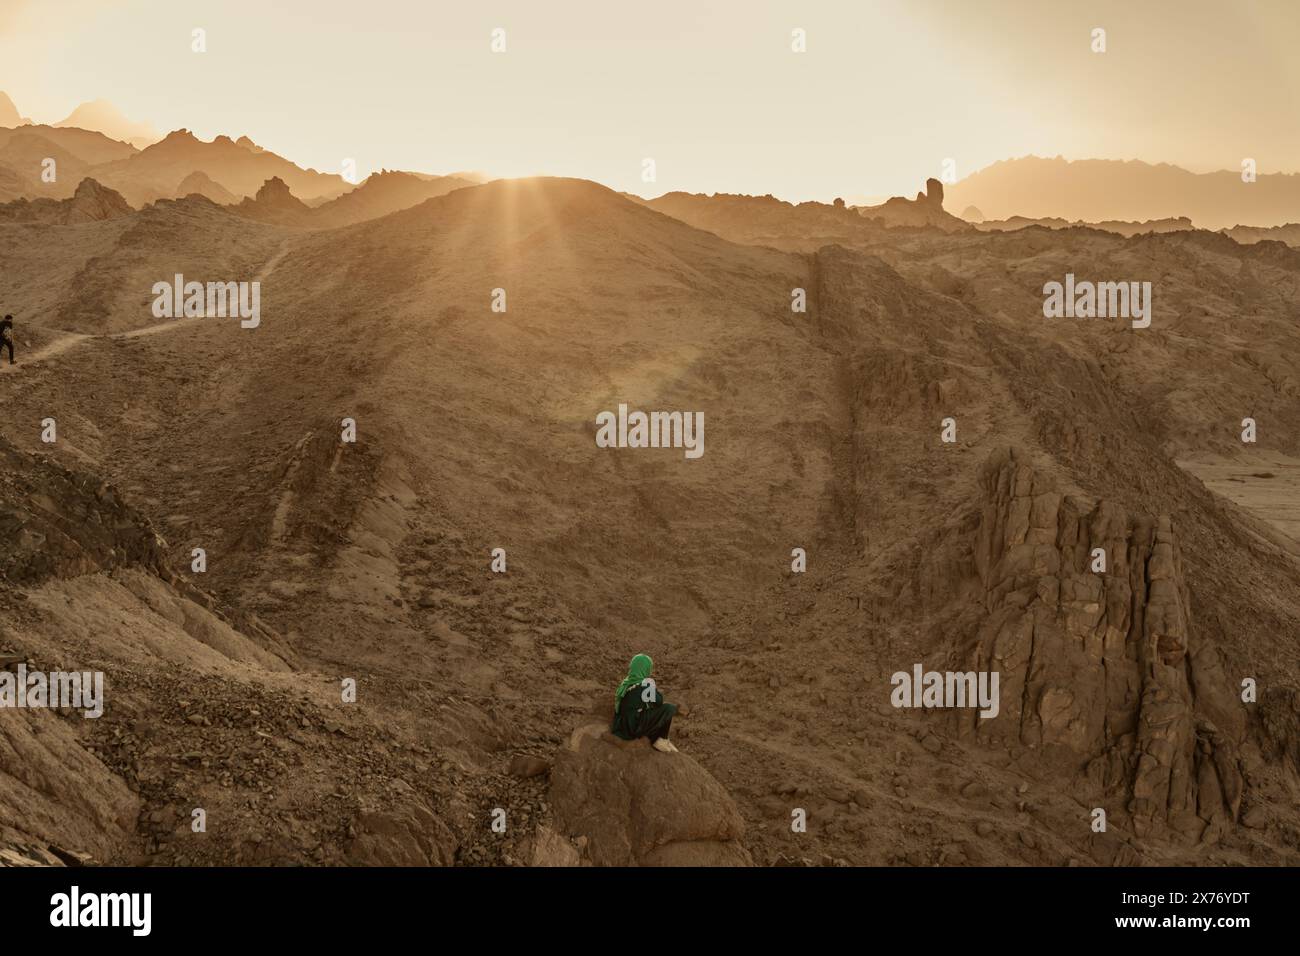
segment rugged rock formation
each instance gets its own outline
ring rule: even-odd
[[[259,221],[287,225],[305,224],[310,219],[311,209],[293,195],[284,180],[273,176],[260,187],[254,199],[244,199],[235,209],[240,214]]]
[[[82,180],[70,202],[65,208],[64,222],[69,223],[97,221],[128,215],[133,211],[131,207],[120,194],[113,190],[103,186],[93,179],[88,178]]]
[[[0,220],[62,224],[73,224],[113,219],[132,214],[133,209],[119,193],[102,185],[94,179],[86,178],[81,181],[72,197],[62,200],[41,198],[36,200],[18,199],[0,206]]]
[[[166,559],[167,546],[150,521],[125,502],[116,487],[92,474],[71,470],[50,460],[22,453],[0,437],[0,585],[37,586],[53,579],[67,580],[96,572],[138,570],[147,576],[128,586],[157,615],[172,621],[196,639],[229,653],[233,657],[253,657],[270,670],[285,670],[287,655],[273,632],[251,619],[232,619],[219,610],[213,597],[176,573]],[[234,623],[271,648],[269,652],[230,630]]]
[[[924,202],[942,208],[944,197],[944,188],[942,182],[934,178],[927,178],[925,186],[925,191],[917,195],[916,202]]]
[[[645,739],[625,743],[609,733],[604,723],[591,723],[578,728],[558,757],[552,771],[550,801],[560,833],[581,839],[585,836],[585,852],[593,865],[699,866],[750,865],[752,860],[740,843],[745,825],[728,792],[706,771],[685,753],[663,754],[653,750]]]
[[[1129,815],[1138,835],[1164,824],[1196,838],[1233,824],[1242,802],[1243,781],[1237,753],[1246,726],[1215,647],[1197,637],[1176,532],[1170,518],[1131,515],[1115,504],[1062,493],[1052,476],[1031,466],[1023,455],[1007,449],[993,456],[984,469],[984,502],[974,553],[986,617],[959,656],[965,667],[1001,674],[1001,710],[997,718],[983,719],[967,714],[966,729],[983,739],[1042,749],[1042,758],[1085,769],[1089,783]],[[1105,552],[1105,572],[1092,571],[1098,547]]]
[[[852,236],[870,231],[870,227],[855,211],[844,206],[812,202],[793,204],[768,195],[752,196],[719,193],[711,195],[670,192],[649,202],[633,196],[626,197],[657,211],[733,241],[813,250],[829,242],[849,241]]]
[[[64,578],[137,564],[163,575],[164,544],[150,523],[122,502],[113,487],[91,475],[72,471],[49,461],[30,457],[0,438],[0,579],[12,584],[34,585],[52,577]]]
[[[79,738],[80,727],[48,710],[4,708],[0,709],[0,865],[22,865],[20,857],[27,856],[42,865],[53,865],[46,854],[53,845],[69,846],[102,860],[134,830],[141,799],[123,781],[84,747]]]
[[[944,185],[938,179],[928,178],[924,192],[918,192],[914,201],[897,196],[878,206],[858,208],[859,215],[887,228],[906,227],[935,227],[947,232],[960,232],[973,228],[970,224],[946,212],[943,206],[944,196]]]

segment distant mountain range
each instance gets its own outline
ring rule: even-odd
[[[1192,230],[1196,228],[1188,217],[1170,218],[1137,222],[1112,220],[1092,222],[1070,221],[1056,217],[1036,219],[1017,216],[1002,220],[970,219],[974,229],[985,232],[1008,232],[1035,226],[1051,229],[1089,228],[1130,237],[1138,235],[1172,233]],[[1243,245],[1268,240],[1279,241],[1291,246],[1300,246],[1300,223],[1271,227],[1237,226],[1218,230]]]
[[[241,216],[276,225],[333,228],[373,219],[415,206],[429,199],[444,195],[456,189],[476,185],[473,181],[453,176],[430,177],[395,171],[382,171],[369,177],[355,189],[313,208],[296,197],[285,181],[277,177],[267,180],[252,199],[246,198],[233,209]],[[196,190],[212,198],[207,192]]]
[[[120,194],[131,206],[198,193],[221,205],[243,205],[243,214],[286,225],[324,225],[327,221],[352,222],[365,211],[382,215],[488,177],[472,171],[443,176],[420,173],[388,173],[353,203],[321,215],[301,213],[280,194],[313,211],[357,189],[341,176],[301,167],[242,136],[237,139],[222,135],[206,143],[184,128],[160,137],[149,125],[131,121],[105,99],[85,103],[55,125],[34,124],[0,91],[0,203],[21,198],[69,199],[85,177]],[[890,227],[908,226],[960,231],[973,224],[986,231],[1015,229],[1034,224],[1057,228],[1085,224],[1126,235],[1196,228],[1227,231],[1246,242],[1269,238],[1295,241],[1296,228],[1280,229],[1300,221],[1300,174],[1264,173],[1245,183],[1239,170],[1196,174],[1176,166],[1132,161],[1027,157],[997,162],[946,188],[933,179],[915,200],[897,198],[873,207],[807,204],[797,206],[810,234],[836,235],[853,226],[851,215]],[[692,219],[724,216],[723,233],[763,234],[763,215],[781,215],[781,201],[770,197],[700,197],[676,192],[653,201],[655,208]],[[52,158],[57,177],[51,183],[41,176]],[[960,219],[945,210],[962,210]],[[271,193],[258,197],[269,184]]]
[[[79,105],[66,119],[52,125],[59,127],[72,127],[99,132],[113,139],[125,142],[142,149],[158,141],[162,137],[149,124],[132,121],[124,115],[110,102],[100,99]]]
[[[301,167],[244,137],[219,136],[207,143],[183,128],[161,138],[146,124],[133,123],[104,99],[81,105],[66,119],[53,125],[35,125],[20,115],[8,96],[0,92],[0,203],[21,199],[70,200],[84,179],[115,193],[136,209],[157,200],[201,195],[220,205],[233,206],[243,216],[277,224],[322,227],[343,225],[406,208],[460,187],[484,182],[489,177],[470,171],[449,176],[388,171],[371,176],[358,187],[338,175]],[[43,174],[52,158],[54,179],[48,182]],[[34,215],[26,210],[11,215]]]
[[[984,219],[1028,218],[1035,219],[1059,218],[1089,222],[1175,219],[1186,216],[1196,227],[1215,230],[1240,225],[1267,227],[1300,221],[1300,174],[1262,173],[1255,182],[1243,182],[1240,170],[1197,174],[1170,164],[1151,164],[1139,161],[1046,159],[1032,156],[995,163],[948,187],[948,208],[970,211],[971,206]]]
[[[341,176],[304,169],[243,137],[235,141],[226,136],[218,136],[210,142],[199,140],[190,131],[182,129],[169,133],[163,140],[131,155],[93,170],[94,178],[120,192],[135,206],[174,195],[180,183],[196,171],[202,171],[216,183],[237,197],[252,197],[269,179],[278,178],[284,181],[298,198],[307,202],[333,199],[354,187]]]
[[[0,91],[0,127],[12,128],[32,123],[30,119],[21,116],[10,98],[4,92]]]
[[[99,99],[78,105],[65,119],[51,125],[55,127],[71,127],[103,134],[111,139],[129,143],[137,148],[144,148],[162,138],[149,124],[132,121],[107,100]],[[0,90],[0,128],[12,129],[29,125],[35,125],[31,119],[20,114],[12,100],[6,93]]]

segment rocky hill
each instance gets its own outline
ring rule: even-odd
[[[88,178],[81,181],[72,197],[63,200],[43,199],[32,200],[20,199],[0,205],[0,219],[16,222],[40,222],[58,224],[69,224],[102,221],[129,215],[133,211],[120,194],[102,186],[94,180]]]
[[[1296,252],[1201,231],[1131,236],[1079,228],[996,232],[875,222],[851,210],[728,197],[672,197],[641,204],[581,179],[529,179],[460,188],[399,212],[326,231],[253,221],[195,195],[80,225],[0,222],[0,255],[15,310],[44,345],[0,374],[9,440],[10,508],[35,535],[87,524],[94,559],[41,572],[31,537],[3,585],[6,647],[35,660],[100,661],[113,694],[99,723],[48,713],[50,765],[85,767],[92,797],[49,786],[42,811],[16,811],[19,782],[1,800],[12,845],[168,863],[778,863],[924,865],[1295,864],[1300,858],[1296,805],[1300,552],[1272,489],[1300,470]],[[672,729],[681,755],[619,746],[591,726],[636,652],[652,654],[661,691],[685,710]],[[262,283],[263,319],[255,331],[218,318],[160,322],[148,315],[151,283],[175,274]],[[1154,283],[1152,322],[1044,318],[1043,285],[1067,275]],[[619,406],[704,412],[705,453],[597,446],[595,416]],[[1003,681],[998,714],[893,706],[892,677],[917,667],[939,671],[997,668]],[[208,833],[190,831],[193,807],[208,809]],[[58,419],[58,442],[40,441],[45,417]],[[357,680],[356,704],[340,701],[342,679]],[[207,571],[189,572],[194,547],[206,549]],[[1257,443],[1240,441],[1245,416],[1258,423]],[[661,792],[689,795],[669,813]]]
[[[207,174],[200,170],[196,170],[185,178],[177,187],[175,198],[180,199],[196,194],[202,196],[219,205],[232,205],[238,202],[237,197],[224,187],[212,180]]]

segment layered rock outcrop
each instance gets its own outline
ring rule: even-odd
[[[65,580],[99,572],[142,571],[149,580],[122,578],[127,587],[157,614],[184,628],[194,638],[229,653],[231,645],[240,645],[241,652],[230,656],[255,656],[266,668],[279,671],[292,656],[274,632],[251,615],[226,616],[211,595],[174,570],[167,558],[167,545],[148,518],[131,507],[114,486],[94,474],[66,468],[53,459],[27,454],[0,437],[0,586],[35,587],[53,579]],[[243,639],[229,630],[234,625],[265,647],[244,647]]]
[[[170,579],[164,560],[165,545],[148,520],[126,505],[112,486],[93,475],[69,470],[51,460],[27,455],[0,438],[0,579],[12,584],[34,585],[52,577],[67,578],[136,564]]]
[[[1233,824],[1242,803],[1243,780],[1237,755],[1246,723],[1216,649],[1196,632],[1175,526],[1168,516],[1132,515],[1115,503],[1062,493],[1052,476],[1032,466],[1022,454],[1008,449],[992,456],[983,471],[984,500],[974,551],[976,570],[984,589],[984,619],[957,655],[966,668],[1000,672],[1001,710],[996,718],[963,717],[964,729],[982,739],[1042,749],[1044,758],[1073,763],[1107,798],[1118,798],[1139,834],[1162,824],[1197,837]]]

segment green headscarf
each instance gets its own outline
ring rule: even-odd
[[[628,690],[641,684],[651,673],[653,666],[653,660],[646,654],[637,654],[630,662],[628,674],[621,682],[616,692],[615,708],[617,712],[623,698]]]

